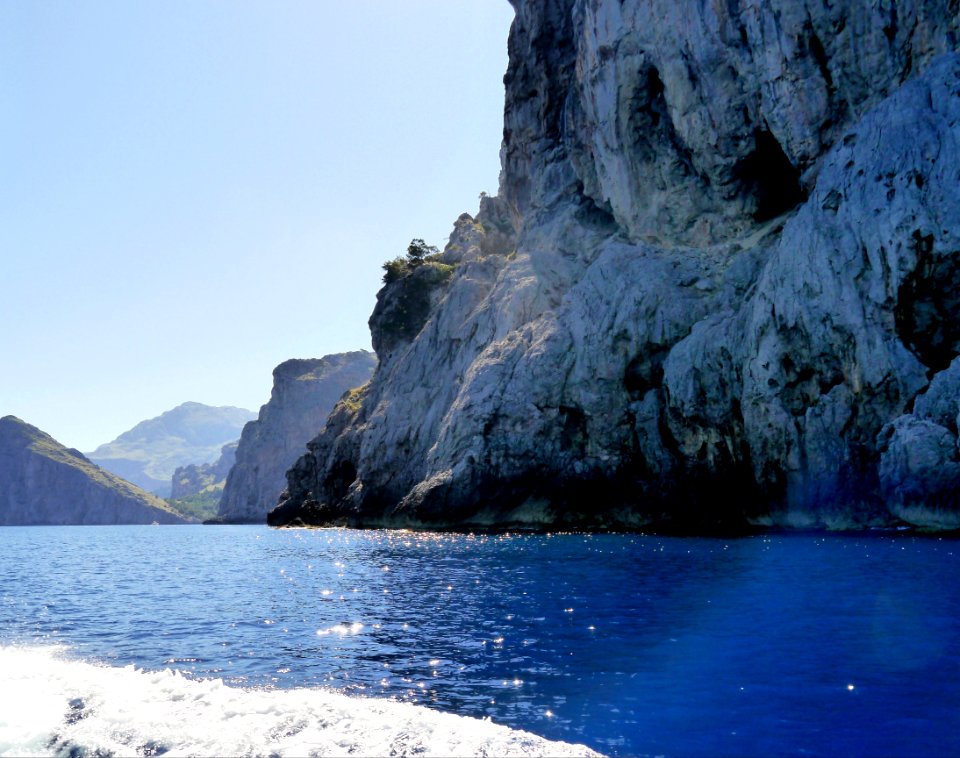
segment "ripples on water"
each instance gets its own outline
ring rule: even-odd
[[[270,530],[260,527],[67,527],[0,529],[0,641],[67,642],[75,656],[154,670],[172,668],[236,685],[284,688],[325,686],[354,696],[391,697],[494,722],[616,754],[960,754],[960,542],[905,536],[774,536],[725,540],[608,535],[445,535],[382,531]]]

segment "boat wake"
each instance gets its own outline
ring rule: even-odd
[[[482,720],[433,711],[421,706],[388,700],[350,696],[321,689],[302,688],[285,690],[251,689],[228,686],[219,679],[190,679],[175,670],[145,671],[132,666],[114,667],[69,659],[66,648],[0,646],[0,756],[212,755],[331,756],[396,755],[443,756],[455,755],[538,756],[598,755],[586,747],[557,742]]]

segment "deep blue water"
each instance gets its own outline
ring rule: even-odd
[[[790,535],[728,539],[646,537],[635,535],[476,536],[340,530],[271,530],[264,527],[39,527],[0,529],[0,644],[66,642],[76,657],[152,669],[175,668],[245,686],[326,686],[356,695],[394,697],[527,730],[553,739],[583,743],[608,754],[727,755],[960,755],[960,541],[904,535]]]

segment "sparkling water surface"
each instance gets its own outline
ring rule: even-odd
[[[245,687],[326,687],[360,697],[390,697],[518,728],[617,755],[958,755],[960,745],[960,541],[905,535],[782,535],[733,539],[648,537],[637,535],[458,535],[346,530],[272,530],[265,527],[129,527],[0,527],[0,645],[66,643],[72,657],[157,670],[168,668]]]

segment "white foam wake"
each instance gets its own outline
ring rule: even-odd
[[[77,755],[135,755],[196,756],[235,755],[324,756],[452,755],[553,756],[597,755],[585,747],[549,741],[535,735],[477,719],[436,712],[420,706],[380,699],[354,697],[320,689],[262,690],[225,686],[220,679],[191,680],[170,669],[152,672],[129,667],[117,668],[68,659],[63,648],[0,646],[0,756]]]

